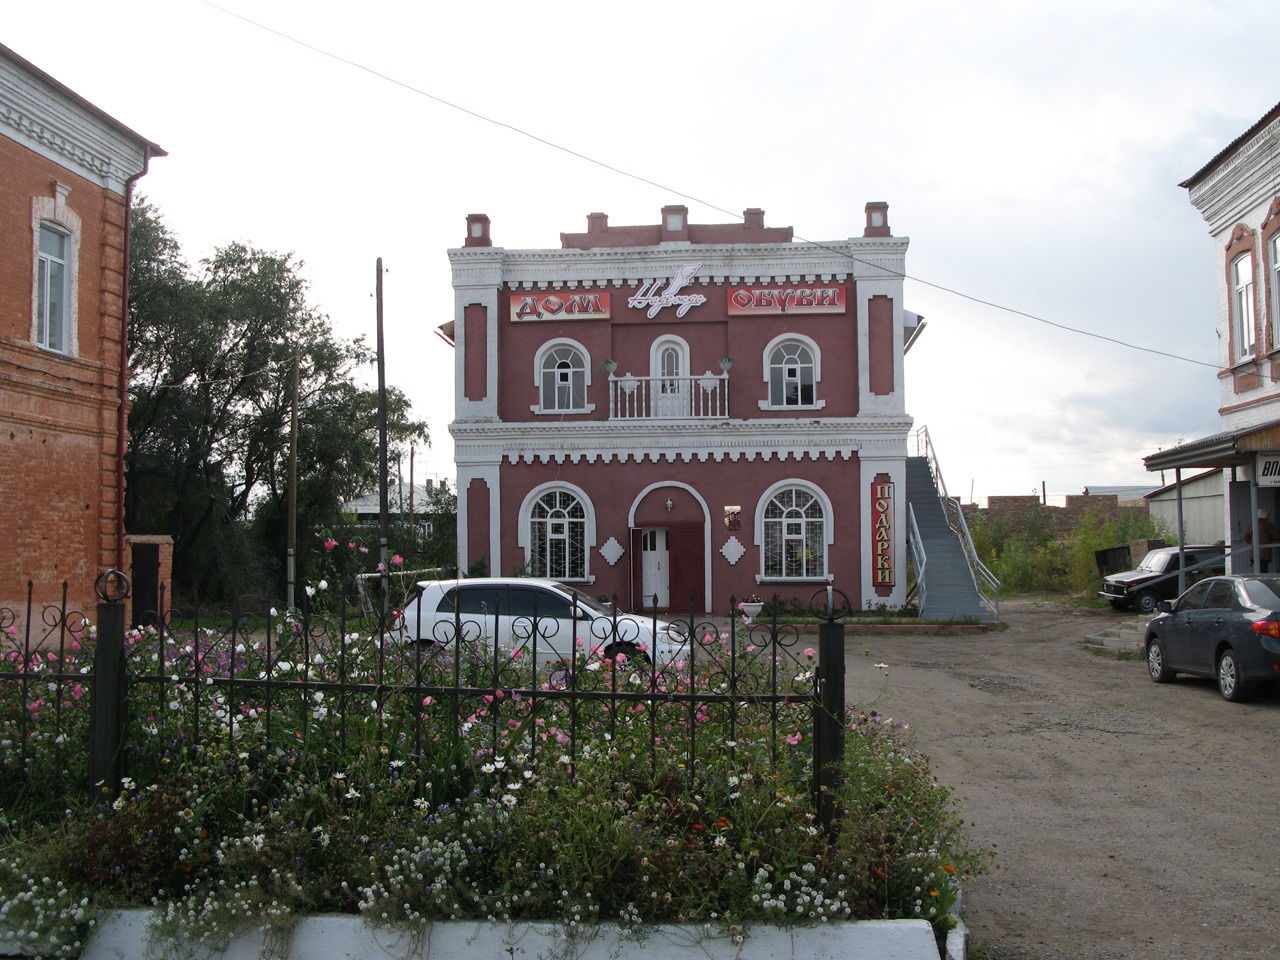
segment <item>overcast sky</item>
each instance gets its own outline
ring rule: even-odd
[[[416,456],[416,474],[454,477],[448,432],[453,396],[452,352],[431,330],[453,316],[447,248],[462,245],[467,213],[488,213],[495,244],[509,248],[558,247],[560,233],[585,231],[588,212],[606,211],[612,224],[656,223],[663,204],[686,202],[693,222],[726,222],[747,207],[763,207],[766,225],[794,227],[797,237],[820,242],[861,235],[866,201],[887,201],[893,234],[908,237],[906,304],[929,323],[906,360],[907,410],[932,437],[950,493],[964,498],[1046,491],[1051,498],[1107,484],[1159,484],[1141,465],[1146,453],[1218,431],[1214,276],[1220,265],[1202,220],[1178,185],[1280,100],[1274,54],[1280,10],[1273,0],[926,2],[577,2],[440,4],[422,0],[62,0],[58,5],[5,4],[0,41],[168,152],[139,184],[195,261],[233,239],[301,257],[314,302],[344,335],[374,336],[375,261],[384,258],[387,375],[429,423],[434,446]],[[1171,359],[1061,329],[1009,310],[1188,359]]]

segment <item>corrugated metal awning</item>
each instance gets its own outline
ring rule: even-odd
[[[1250,463],[1255,452],[1280,450],[1280,420],[1201,438],[1145,457],[1144,463],[1148,471],[1188,468],[1222,468]]]

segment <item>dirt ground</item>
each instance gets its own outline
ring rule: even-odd
[[[848,636],[847,683],[850,702],[906,722],[940,782],[952,787],[973,842],[997,849],[994,868],[965,887],[962,906],[976,954],[994,960],[1197,960],[1280,957],[1280,692],[1268,690],[1242,706],[1222,700],[1212,682],[1180,676],[1171,686],[1151,683],[1142,661],[1097,655],[1080,647],[1084,636],[1126,615],[1059,604],[1012,601],[1001,605],[1007,629],[981,636]]]

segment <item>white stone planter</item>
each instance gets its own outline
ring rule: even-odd
[[[792,928],[752,927],[741,944],[714,931],[690,926],[656,926],[642,943],[621,938],[617,926],[603,923],[593,935],[570,942],[559,924],[493,924],[482,922],[435,923],[424,926],[418,938],[388,927],[369,926],[360,917],[329,915],[301,919],[294,931],[286,956],[291,960],[359,960],[370,957],[405,960],[446,957],[450,960],[494,960],[505,955],[513,960],[687,960],[691,947],[708,960],[938,960],[939,953],[931,926],[923,920],[876,920]],[[148,942],[147,922],[151,910],[119,910],[106,916],[82,953],[81,960],[158,960],[163,954]],[[259,960],[265,943],[261,933],[253,932],[236,939],[223,950],[213,951],[198,945],[182,955],[193,960]],[[966,936],[962,925],[948,937],[944,960],[965,960]],[[15,945],[0,938],[0,950]]]

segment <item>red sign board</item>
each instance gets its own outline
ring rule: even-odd
[[[893,525],[894,519],[894,484],[882,473],[871,483],[871,523],[873,536],[872,557],[873,584],[879,594],[881,588],[892,588],[895,582]]]
[[[513,293],[510,302],[510,320],[523,321],[582,319],[606,319],[610,317],[610,291],[571,292],[567,291]]]
[[[774,315],[796,313],[844,313],[846,309],[846,288],[838,283],[820,286],[793,285],[762,287],[737,286],[727,289],[728,315]]]

